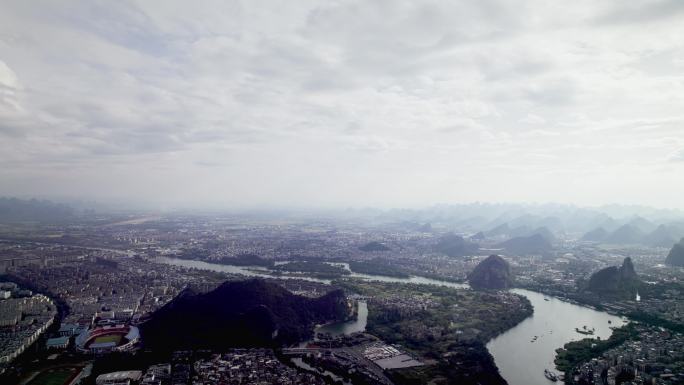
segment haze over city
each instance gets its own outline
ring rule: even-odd
[[[428,2],[309,1],[187,2],[181,1],[51,2],[3,1],[0,16],[0,196],[10,196],[125,203],[154,208],[357,207],[424,207],[437,203],[484,202],[557,202],[591,206],[614,203],[683,208],[684,137],[682,131],[684,96],[684,2],[664,1],[579,1],[569,2],[524,1]]]

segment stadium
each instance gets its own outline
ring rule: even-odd
[[[116,351],[129,351],[135,349],[140,336],[138,327],[121,324],[119,325],[109,325],[96,327],[85,331],[76,338],[76,344],[77,349],[84,352],[99,353],[104,353]]]

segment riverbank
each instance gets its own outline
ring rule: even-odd
[[[487,347],[494,357],[497,365],[502,374],[511,385],[548,385],[549,381],[544,376],[544,369],[554,371],[555,365],[556,350],[569,342],[583,339],[587,337],[574,331],[577,327],[582,328],[585,324],[588,329],[595,329],[593,338],[609,339],[613,332],[611,327],[618,327],[626,323],[625,319],[585,307],[576,305],[539,293],[523,289],[514,289],[510,291],[527,296],[535,310],[533,316],[525,320],[512,329],[489,342]]]
[[[389,344],[400,346],[422,361],[430,361],[432,365],[393,370],[388,374],[397,384],[422,383],[443,379],[449,383],[498,385],[507,383],[497,369],[494,359],[487,350],[485,343],[495,336],[502,334],[531,315],[533,310],[528,300],[522,296],[506,292],[477,291],[442,286],[407,284],[392,282],[354,281],[339,283],[344,289],[368,297],[369,313],[367,331]]]
[[[548,385],[549,383],[543,375],[544,368],[554,369],[555,351],[569,342],[581,339],[583,336],[575,332],[575,328],[585,325],[596,330],[595,336],[605,340],[613,333],[609,326],[620,326],[625,323],[622,318],[532,291],[524,289],[511,289],[512,293],[521,295],[527,298],[534,308],[534,314],[521,322],[516,326],[502,333],[488,342],[485,347],[494,359],[495,364],[502,376],[511,385]],[[407,284],[430,285],[438,287],[469,289],[469,285],[413,276],[406,279],[353,273],[348,277],[368,281]],[[194,268],[252,276],[259,276],[245,269],[237,268],[197,261],[175,260],[171,258],[157,259],[159,262]],[[317,279],[310,280],[330,284]],[[531,342],[536,337],[535,341]]]

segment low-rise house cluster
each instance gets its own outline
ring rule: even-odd
[[[223,384],[227,385],[256,384],[310,385],[325,384],[324,380],[315,374],[304,372],[285,365],[276,358],[273,351],[264,349],[241,349],[218,355],[214,355],[208,359],[198,361],[194,363],[195,374],[192,380],[192,385],[204,385]]]
[[[631,339],[620,345],[603,353],[602,355],[580,365],[575,369],[572,380],[576,383],[613,385],[617,383],[627,384],[672,385],[684,383],[684,335],[652,326],[637,325],[638,338]]]
[[[142,385],[161,385],[166,384],[171,377],[171,364],[157,364],[149,367],[146,371],[140,383]]]
[[[368,299],[369,304],[375,305],[397,311],[399,315],[404,316],[410,315],[418,312],[427,310],[441,305],[440,301],[426,294],[412,295],[408,295],[401,293],[395,294],[393,293],[389,293],[384,295],[372,297]]]

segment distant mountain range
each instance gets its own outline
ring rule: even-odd
[[[638,244],[656,247],[669,247],[684,236],[684,212],[680,210],[668,210],[637,206],[610,205],[590,208],[559,204],[496,204],[475,203],[471,204],[439,205],[423,209],[394,209],[390,210],[368,209],[353,209],[326,213],[332,217],[361,221],[365,224],[385,226],[392,228],[430,233],[477,234],[468,241],[491,241],[496,242],[539,234],[552,244],[556,238],[576,238],[584,241],[620,244]],[[13,198],[0,198],[0,223],[25,222],[65,222],[82,213],[88,207],[92,207],[95,203],[72,202],[72,206],[41,200],[25,200]],[[449,255],[463,255],[471,253],[472,248],[466,244],[466,250],[458,250],[458,245],[443,245],[438,248]],[[260,213],[258,217],[282,216],[284,212],[275,212],[270,214]],[[286,215],[296,216],[294,212]]]
[[[602,241],[603,242],[611,244],[621,244],[640,243],[640,241],[644,235],[643,231],[637,227],[633,225],[629,224],[625,224],[617,229],[613,232],[608,235],[607,238]]]
[[[666,259],[666,264],[673,266],[684,267],[684,238],[682,238],[679,243],[678,243],[673,246]]]
[[[340,290],[333,291],[319,298],[312,299],[292,294],[281,286],[259,279],[226,282],[211,292],[203,294],[186,289],[169,303],[154,313],[149,321],[140,326],[145,346],[164,351],[179,349],[246,347],[271,347],[296,343],[311,336],[315,324],[344,318],[350,313],[344,293]]]
[[[646,226],[642,230],[646,232],[653,231],[658,225],[684,221],[684,214],[681,210],[659,209],[643,206],[609,205],[594,207],[581,207],[564,204],[514,204],[472,203],[470,204],[443,204],[421,209],[396,209],[390,210],[366,209],[346,210],[344,216],[348,218],[363,218],[365,222],[371,221],[375,223],[397,223],[404,222],[423,223],[430,222],[435,229],[441,228],[463,233],[480,231],[493,228],[506,223],[512,228],[523,226],[533,229],[545,226],[555,233],[583,234],[595,228],[602,227],[611,232],[623,225],[631,223],[640,226]]]
[[[555,241],[555,236],[551,230],[548,227],[544,226],[536,228],[531,228],[527,226],[510,227],[508,223],[504,223],[484,233],[487,237],[499,237],[510,238],[531,236],[532,235],[537,234],[541,235],[550,242]]]
[[[549,240],[542,235],[537,233],[529,236],[517,237],[509,239],[496,245],[497,248],[501,248],[506,250],[507,254],[518,255],[545,254],[552,251],[553,247]]]
[[[484,232],[480,231],[470,237],[470,240],[475,241],[480,241],[486,239],[486,234],[485,236]]]
[[[619,245],[634,245],[639,244],[654,247],[669,247],[684,236],[684,223],[671,223],[659,225],[654,228],[652,226],[640,227],[634,224],[626,224],[619,227],[613,231],[609,231],[601,227],[597,228],[586,233],[581,239],[585,241]],[[645,232],[644,228],[653,229]]]
[[[49,223],[65,221],[72,218],[77,212],[71,207],[66,205],[54,203],[49,201],[32,199],[30,200],[25,200],[14,198],[6,198],[0,197],[0,222],[4,223],[27,222],[49,222]]]
[[[452,233],[448,233],[440,237],[434,248],[436,252],[442,253],[452,257],[458,257],[472,255],[477,255],[479,248],[478,244]]]
[[[607,238],[611,234],[607,230],[602,227],[600,227],[586,233],[581,239],[582,241],[593,242],[598,242],[602,241]]]

